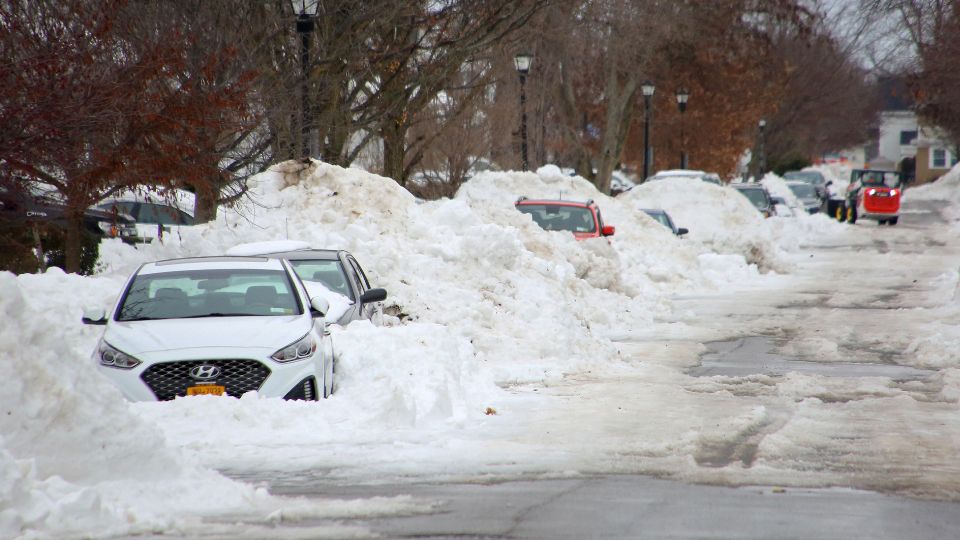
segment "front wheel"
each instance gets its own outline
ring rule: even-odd
[[[846,216],[846,209],[845,204],[841,202],[836,204],[835,214],[834,216],[838,221],[843,222]]]
[[[890,219],[886,222],[891,226],[893,226],[897,224],[898,222],[898,216]]]
[[[855,224],[858,217],[857,210],[856,206],[851,206],[847,208],[847,222],[851,224]]]

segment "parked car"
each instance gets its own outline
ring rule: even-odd
[[[803,206],[804,210],[809,214],[819,213],[822,202],[814,186],[808,183],[799,181],[787,181],[786,185],[796,197]]]
[[[387,291],[382,288],[373,288],[361,266],[354,256],[345,250],[313,249],[306,242],[286,241],[243,244],[234,247],[227,251],[227,255],[259,255],[287,261],[309,291],[312,283],[321,283],[326,289],[344,296],[351,302],[349,308],[335,322],[344,325],[356,320],[368,320],[378,325],[382,323],[382,302],[387,296]]]
[[[594,201],[590,200],[584,202],[569,200],[536,200],[520,197],[515,204],[516,208],[521,212],[530,215],[533,220],[544,229],[550,231],[571,231],[577,240],[584,240],[590,238],[614,236],[616,227],[604,224],[600,211]]]
[[[330,339],[324,329],[323,315],[329,308],[329,302],[321,296],[311,298],[289,264],[282,260],[259,257],[206,257],[168,260],[143,264],[131,275],[110,314],[101,307],[87,308],[82,319],[85,324],[106,326],[92,357],[99,371],[116,384],[127,398],[134,401],[170,400],[180,396],[223,395],[238,397],[251,390],[266,396],[308,400],[329,396],[333,390],[333,359]]]
[[[194,216],[180,207],[177,203],[160,199],[155,200],[149,196],[139,196],[127,195],[100,203],[96,208],[103,211],[112,211],[116,209],[120,212],[132,216],[136,222],[137,235],[141,242],[163,241],[170,236],[179,237],[181,228],[194,225]]]
[[[52,228],[62,234],[67,224],[67,207],[57,200],[32,193],[28,190],[14,190],[0,185],[0,226],[6,229],[17,228],[27,230],[35,226],[48,233]],[[111,212],[95,209],[86,209],[83,215],[83,226],[85,233],[98,238],[119,238],[129,243],[136,242],[137,232],[133,218],[124,212]]]
[[[688,234],[689,230],[686,228],[677,227],[674,223],[671,217],[665,210],[659,209],[642,209],[642,211],[672,231],[675,235],[680,236]]]
[[[765,187],[758,183],[735,183],[730,185],[749,200],[766,218],[775,215],[775,210],[771,196]]]
[[[827,179],[821,172],[814,170],[803,170],[799,171],[788,171],[784,173],[783,178],[789,181],[796,181],[806,183],[814,187],[818,197],[822,200],[827,199]]]
[[[695,178],[710,183],[718,185],[723,185],[723,181],[718,174],[698,170],[676,169],[674,170],[668,170],[660,171],[647,179],[647,181],[653,181],[664,180],[674,178]]]
[[[851,171],[850,183],[847,189],[845,201],[837,210],[837,219],[853,224],[859,219],[869,219],[876,220],[881,225],[885,224],[894,225],[898,224],[902,186],[901,175],[898,171],[867,169],[855,169]]]

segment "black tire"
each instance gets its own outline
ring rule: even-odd
[[[878,225],[882,225],[880,226],[887,224],[887,220],[878,220]]]
[[[837,221],[841,222],[845,221],[846,213],[846,208],[844,203],[837,203],[835,211],[833,215],[837,220]]]
[[[857,210],[856,206],[852,206],[847,208],[847,222],[851,224],[855,224],[858,218]]]
[[[891,226],[893,226],[897,224],[898,222],[898,216],[890,219],[886,222]]]

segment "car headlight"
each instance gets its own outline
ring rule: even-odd
[[[899,192],[895,189],[893,189],[890,191],[890,195],[892,196],[896,196],[898,193]]]
[[[316,342],[311,333],[307,335],[295,342],[275,352],[271,357],[275,361],[283,363],[294,361],[307,358],[313,355],[317,348]]]
[[[875,189],[870,189],[868,192],[869,195],[875,195],[877,192],[877,190]]]
[[[141,361],[113,347],[104,341],[101,341],[98,348],[97,356],[101,365],[121,369],[132,369],[141,363]]]

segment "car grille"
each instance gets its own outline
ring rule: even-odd
[[[178,396],[186,396],[187,388],[199,384],[189,374],[190,370],[201,365],[207,365],[219,367],[222,373],[214,380],[202,382],[224,386],[226,394],[239,398],[243,393],[253,390],[258,390],[271,372],[269,368],[260,362],[253,360],[229,360],[201,360],[158,363],[145,370],[141,378],[153,392],[159,400],[170,400]]]

